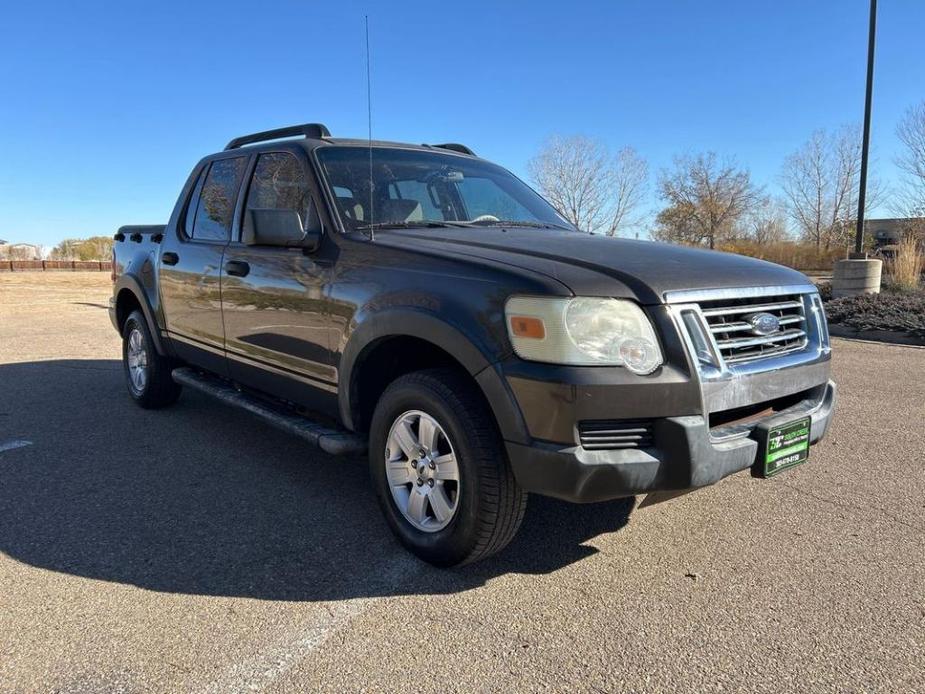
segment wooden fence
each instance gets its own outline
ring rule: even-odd
[[[111,261],[81,261],[59,260],[0,260],[0,272],[33,271],[111,271],[112,265]]]

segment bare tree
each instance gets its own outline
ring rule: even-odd
[[[740,224],[746,215],[765,200],[762,190],[752,182],[748,171],[740,168],[731,160],[720,163],[714,152],[675,157],[673,171],[663,171],[658,182],[661,198],[668,204],[656,217],[657,227],[652,236],[659,240],[707,245],[712,249],[720,242],[735,237],[741,228]]]
[[[609,236],[619,235],[620,231],[638,225],[641,220],[641,209],[648,190],[648,163],[632,147],[624,147],[612,158],[608,172],[608,188],[612,194],[609,210],[609,220],[606,231]]]
[[[845,126],[831,133],[822,129],[814,132],[806,143],[786,158],[781,175],[781,182],[787,209],[803,239],[825,249],[849,243],[855,228],[858,199],[861,156],[861,134],[858,126]],[[870,210],[882,200],[883,188],[874,177],[869,177],[865,209]]]
[[[528,164],[530,176],[539,190],[566,219],[580,229],[614,236],[639,222],[639,212],[647,192],[648,168],[646,161],[628,146],[612,156],[603,142],[582,136],[554,136],[548,140],[541,150]]]
[[[907,109],[896,130],[897,136],[904,148],[901,154],[894,161],[903,173],[898,198],[898,214],[910,217],[925,217],[925,101]]]
[[[789,235],[784,211],[779,201],[774,200],[768,197],[758,204],[746,215],[743,225],[746,238],[759,245],[769,245],[786,240]]]

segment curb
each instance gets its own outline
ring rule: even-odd
[[[891,344],[910,346],[925,347],[925,337],[911,336],[904,332],[883,330],[857,330],[837,324],[828,326],[830,336]]]

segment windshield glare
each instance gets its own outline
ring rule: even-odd
[[[527,226],[573,229],[543,198],[503,168],[487,162],[439,152],[379,147],[372,148],[372,198],[370,194],[370,152],[368,148],[355,146],[330,146],[315,150],[346,230],[393,225],[398,226],[436,225],[461,226],[494,225],[522,223]]]

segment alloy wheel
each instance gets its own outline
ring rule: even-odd
[[[447,527],[457,512],[461,492],[459,467],[453,446],[444,429],[433,417],[422,411],[412,410],[399,415],[393,423],[388,436],[385,454],[386,476],[394,502],[406,520],[419,530],[426,532],[437,532]]]

